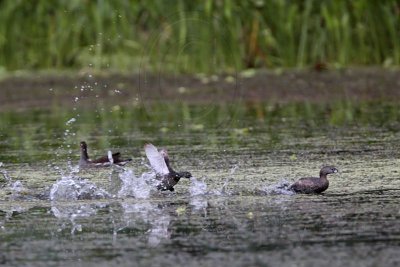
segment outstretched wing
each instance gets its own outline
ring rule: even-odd
[[[146,144],[144,147],[145,151],[147,157],[150,162],[151,167],[158,173],[164,175],[168,174],[169,172],[167,165],[163,156],[157,149],[154,145],[150,144]]]

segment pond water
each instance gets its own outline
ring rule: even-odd
[[[245,266],[399,266],[400,230],[400,105],[396,103],[362,102],[336,102],[324,104],[298,103],[275,104],[269,103],[240,103],[213,106],[176,104],[125,107],[100,105],[90,108],[64,108],[55,106],[47,110],[7,111],[0,112],[0,265],[21,266]],[[195,178],[181,180],[172,192],[157,192],[145,182],[152,175],[142,147],[148,142],[168,149],[174,167],[178,170],[189,170]],[[284,189],[284,185],[300,177],[318,175],[320,167],[327,164],[336,166],[340,173],[330,175],[330,187],[321,195],[297,195]],[[78,170],[79,144],[83,139],[89,144],[89,155],[100,156],[117,150],[134,161],[123,167],[98,168]]]

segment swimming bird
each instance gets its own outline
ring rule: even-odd
[[[329,182],[327,178],[327,174],[337,173],[338,169],[332,166],[324,166],[320,171],[320,177],[310,177],[302,178],[297,181],[288,188],[298,193],[312,194],[313,193],[320,193],[326,190],[329,186]]]
[[[161,181],[157,186],[158,190],[164,191],[168,190],[172,192],[174,191],[174,186],[179,182],[180,178],[191,178],[192,176],[190,172],[177,172],[172,169],[170,165],[169,157],[166,149],[162,149],[159,151],[154,145],[150,144],[146,144],[144,147],[145,152],[148,159],[152,168],[154,169],[157,174],[156,178]]]
[[[87,145],[85,141],[82,141],[80,144],[81,150],[81,154],[79,162],[79,166],[82,167],[103,167],[110,166],[112,163],[118,165],[122,166],[132,160],[133,159],[127,158],[129,159],[121,159],[121,155],[119,152],[114,154],[108,153],[111,155],[101,157],[97,159],[91,160],[88,155],[87,149]]]

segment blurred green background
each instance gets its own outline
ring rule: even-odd
[[[374,65],[387,67],[398,66],[400,62],[400,2],[396,0],[336,0],[260,0],[246,1],[236,0],[160,1],[120,0],[114,1],[96,0],[62,0],[56,1],[38,0],[26,1],[22,0],[4,1],[0,2],[0,71],[51,69],[105,69],[115,71],[137,71],[145,67],[151,69],[182,73],[205,72],[213,73],[252,68],[278,68],[335,67]]]

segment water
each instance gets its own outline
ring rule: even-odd
[[[216,107],[206,116],[196,112],[196,106],[155,107],[147,114],[139,108],[120,108],[118,113],[108,112],[116,109],[106,106],[93,110],[78,109],[74,110],[14,112],[0,112],[0,187],[0,264],[12,266],[108,266],[112,265],[127,266],[314,266],[318,265],[341,266],[399,266],[398,252],[400,247],[400,120],[399,106],[394,103],[352,103],[333,110],[331,105],[290,104],[274,105],[268,104],[239,105],[234,114],[224,106]],[[148,142],[168,149],[174,167],[179,171],[190,171],[195,178],[181,180],[173,193],[154,191],[154,174],[149,167],[142,146]],[[297,195],[285,189],[287,184],[302,176],[315,176],[324,164],[336,165],[340,172],[330,176],[330,188],[322,195]],[[79,159],[79,143],[82,139],[88,142],[90,156],[106,156],[110,150],[134,158],[131,163],[123,167],[96,168],[79,170],[76,165]]]

